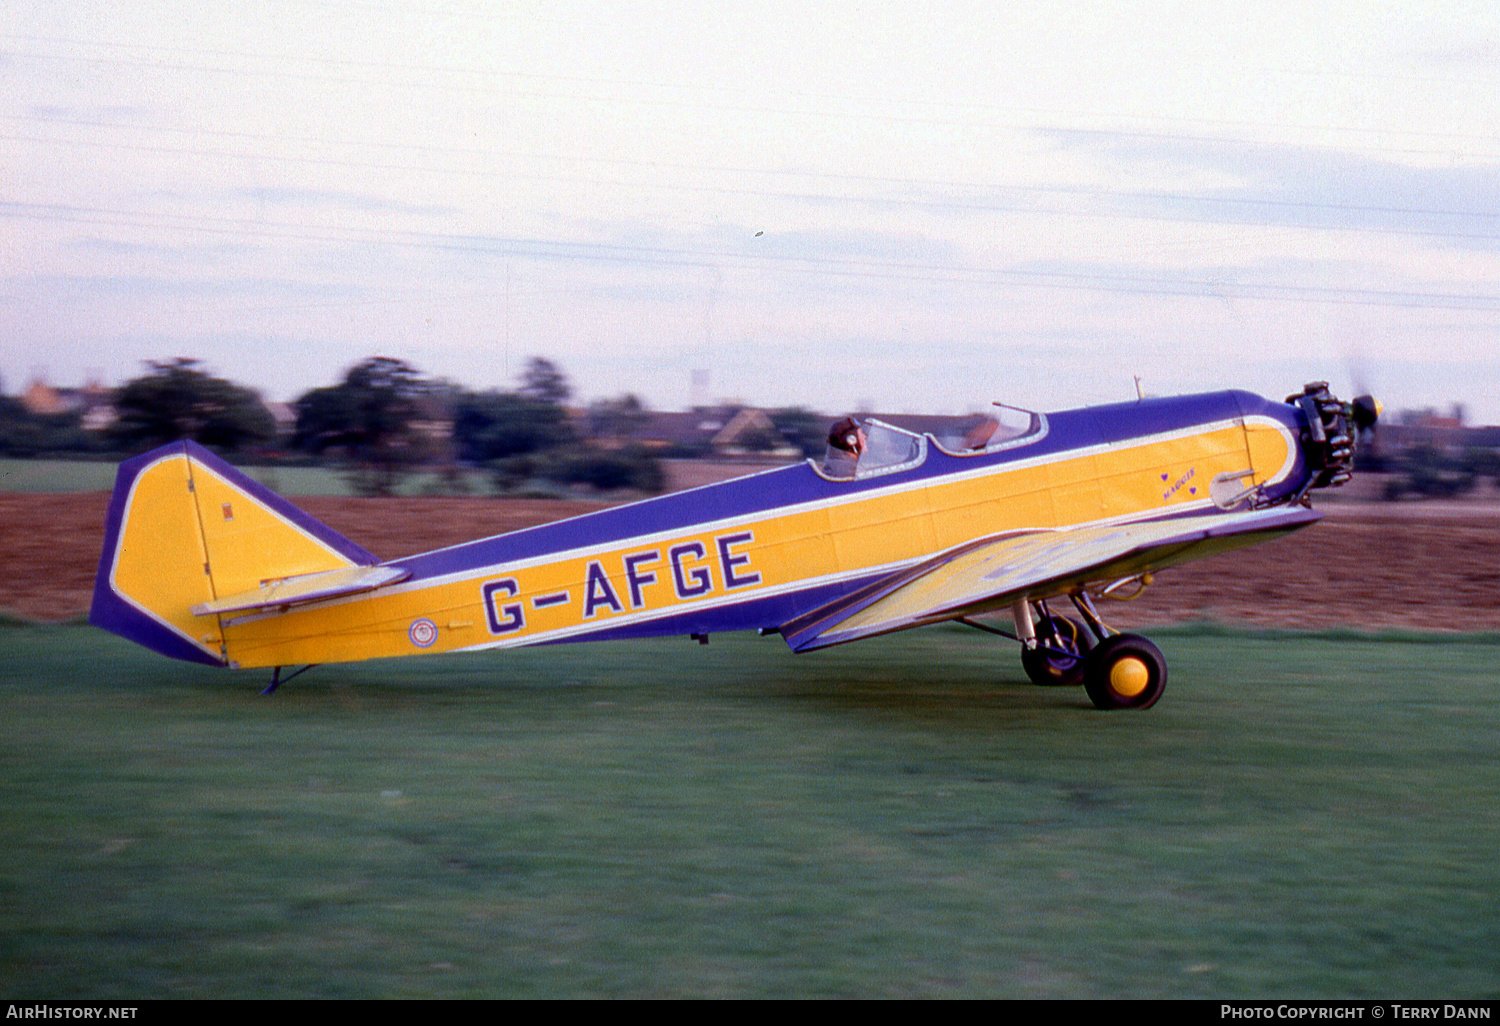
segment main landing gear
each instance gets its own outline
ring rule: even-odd
[[[1083,682],[1085,690],[1096,707],[1103,710],[1149,708],[1157,702],[1163,693],[1167,679],[1167,667],[1161,651],[1151,641],[1139,635],[1122,633],[1105,638],[1090,652],[1084,667]]]
[[[1034,648],[1023,644],[1021,655],[1023,669],[1035,684],[1047,686],[1073,686],[1083,682],[1086,658],[1096,642],[1080,619],[1058,616],[1045,613],[1033,621],[1037,644]]]
[[[962,623],[1022,641],[1022,665],[1029,678],[1038,685],[1055,686],[1082,685],[1095,707],[1104,710],[1151,708],[1162,696],[1167,680],[1167,666],[1160,649],[1141,635],[1115,632],[1104,624],[1086,593],[1070,596],[1081,618],[1054,614],[1044,601],[1018,601],[1013,608],[1018,634],[1014,635],[964,617]]]

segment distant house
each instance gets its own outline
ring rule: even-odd
[[[1473,447],[1479,448],[1500,450],[1500,426],[1488,426],[1469,429],[1467,444]]]
[[[721,420],[700,410],[677,412],[650,411],[619,440],[623,444],[632,442],[650,449],[678,451],[700,451],[709,448],[713,435],[724,426]]]
[[[418,397],[415,403],[416,411],[411,423],[412,430],[432,443],[449,443],[453,438],[454,418],[452,406],[445,398],[433,395],[423,395]]]
[[[731,459],[752,456],[759,457],[788,458],[797,454],[795,450],[786,447],[770,418],[763,410],[747,406],[722,405],[677,412],[646,411],[621,435],[600,436],[601,443],[611,446],[640,445],[648,449],[675,454],[693,454]]]
[[[86,432],[104,432],[119,418],[116,409],[112,403],[104,402],[90,406],[82,415],[79,422],[80,427]]]
[[[81,388],[54,386],[38,375],[18,399],[24,408],[33,415],[44,416],[77,415],[81,426],[87,430],[97,431],[106,428],[116,419],[111,401],[112,391],[93,378]]]
[[[1487,445],[1485,441],[1496,428],[1467,428],[1459,416],[1443,417],[1428,411],[1404,411],[1398,417],[1383,419],[1376,429],[1376,444],[1379,451],[1389,453],[1426,448],[1455,455],[1470,447]]]
[[[296,427],[297,413],[295,407],[291,404],[279,401],[269,402],[262,400],[262,404],[270,414],[274,422],[277,438],[286,438],[292,435]]]
[[[766,411],[751,407],[741,407],[710,440],[715,453],[726,458],[745,457],[749,456],[777,459],[791,459],[800,455],[799,449],[787,445]]]

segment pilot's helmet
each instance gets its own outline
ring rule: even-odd
[[[852,453],[857,451],[859,426],[853,418],[845,417],[832,426],[828,439],[828,444],[832,447]]]

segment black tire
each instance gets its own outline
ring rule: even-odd
[[[1094,646],[1094,640],[1082,623],[1075,619],[1052,615],[1035,623],[1039,648],[1031,649],[1023,647],[1021,657],[1023,669],[1034,684],[1046,686],[1073,686],[1082,683],[1084,678],[1085,657]]]
[[[1120,634],[1104,639],[1089,652],[1084,662],[1083,684],[1093,704],[1101,710],[1148,709],[1159,700],[1167,684],[1167,666],[1161,651],[1146,638],[1132,634]]]

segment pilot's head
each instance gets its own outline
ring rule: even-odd
[[[853,418],[847,417],[837,422],[832,428],[828,438],[828,443],[831,447],[857,455],[862,452],[865,440],[863,429]]]

